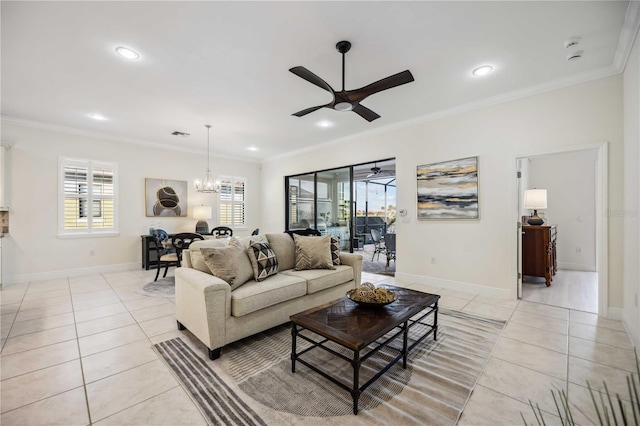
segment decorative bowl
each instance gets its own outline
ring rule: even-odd
[[[398,297],[396,293],[393,292],[388,290],[390,292],[389,293],[393,294],[393,299],[389,301],[385,302],[380,302],[380,303],[360,301],[355,299],[352,297],[356,291],[356,289],[351,289],[353,290],[349,290],[346,294],[346,297],[353,301],[361,306],[372,307],[380,307],[385,306],[396,301]]]

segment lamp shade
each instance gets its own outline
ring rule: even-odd
[[[531,189],[525,191],[524,198],[524,209],[547,209],[547,190],[543,189]]]
[[[212,207],[210,206],[206,206],[202,205],[204,206],[198,206],[194,207],[194,218],[207,220],[205,219],[211,219],[212,215]]]

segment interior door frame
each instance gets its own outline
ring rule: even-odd
[[[517,231],[514,235],[512,250],[513,256],[511,264],[513,281],[515,284],[512,288],[512,295],[518,300],[521,296],[521,261],[519,254],[522,250],[521,243],[521,230],[518,225],[521,221],[519,205],[522,195],[520,189],[520,182],[517,176],[519,161],[529,158],[558,154],[594,150],[598,152],[595,166],[596,206],[595,210],[596,228],[596,265],[598,280],[598,316],[609,317],[608,302],[608,245],[609,240],[608,223],[608,142],[604,141],[585,145],[566,147],[515,155],[512,162],[513,189],[512,194],[512,217],[515,218],[514,224]]]

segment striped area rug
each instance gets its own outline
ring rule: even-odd
[[[360,411],[356,417],[352,413],[352,399],[348,393],[301,364],[291,373],[291,334],[289,325],[280,326],[227,346],[223,349],[221,358],[214,361],[207,360],[205,351],[192,352],[179,338],[155,345],[205,413],[211,413],[210,421],[215,424],[265,424],[285,424],[306,426],[331,424],[350,425],[390,424],[397,425],[421,424],[438,425],[455,425],[482,370],[504,326],[504,322],[491,320],[460,312],[440,309],[438,340],[427,339],[411,351],[407,368],[403,369],[399,362],[364,391],[359,402]],[[347,384],[351,381],[353,371],[348,363],[320,350],[312,350],[306,359]],[[364,363],[361,372],[361,384],[383,366],[395,353],[384,349]],[[215,408],[224,413],[233,413],[233,417],[221,419]],[[423,331],[417,326],[411,330],[419,335]],[[299,339],[298,350],[302,349],[304,344]],[[341,352],[342,348],[335,346],[334,350]],[[231,382],[225,384],[221,377]]]
[[[218,425],[267,425],[218,375],[179,338],[175,338],[154,345],[160,354],[180,380],[211,424]]]

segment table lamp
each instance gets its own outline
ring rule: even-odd
[[[532,189],[530,190],[526,190],[524,196],[524,208],[534,210],[533,214],[527,221],[529,225],[542,225],[545,221],[537,215],[537,209],[547,209],[547,191],[544,189]]]
[[[206,206],[202,205],[194,207],[194,217],[198,219],[196,226],[196,233],[203,234],[209,234],[209,228],[208,224],[206,220],[212,218],[212,206]]]

